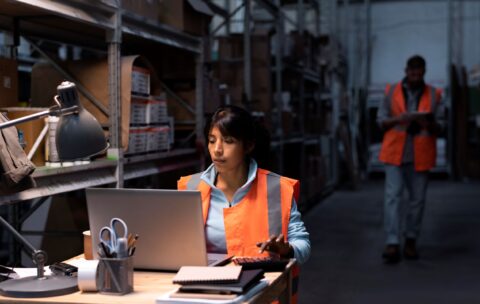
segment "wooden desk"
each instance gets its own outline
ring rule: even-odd
[[[97,303],[101,304],[118,303],[146,303],[151,304],[155,303],[156,298],[179,287],[171,282],[175,273],[135,271],[134,276],[134,292],[126,295],[121,296],[103,295],[96,292],[87,292],[89,293],[78,292],[63,296],[40,298],[10,298],[0,296],[0,303]],[[291,285],[291,269],[296,261],[292,259],[283,272],[269,272],[264,274],[270,283],[263,291],[251,299],[248,303],[269,303],[273,300],[279,298],[281,303],[290,303]]]

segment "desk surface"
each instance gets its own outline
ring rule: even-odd
[[[135,271],[134,276],[134,292],[126,295],[121,296],[103,295],[96,292],[78,292],[62,296],[41,298],[10,298],[0,296],[0,303],[103,303],[148,303],[150,304],[155,303],[156,298],[179,287],[171,282],[175,273]],[[249,303],[267,303],[280,296],[285,292],[288,291],[291,269],[295,262],[293,259],[287,266],[285,272],[271,272],[265,273],[265,277],[269,282],[269,286],[251,300]]]

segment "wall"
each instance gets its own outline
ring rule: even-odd
[[[441,85],[447,84],[448,44],[448,1],[439,1],[379,2],[371,4],[371,49],[370,84],[380,84],[397,81],[404,76],[404,68],[407,58],[414,54],[421,54],[427,59],[427,69],[426,80]],[[343,39],[343,43],[353,45],[353,58],[358,70],[362,71],[359,81],[363,84],[365,59],[362,52],[364,45],[365,12],[363,4],[351,4],[348,13],[343,6],[339,8],[340,19],[339,34]],[[480,62],[480,3],[476,1],[463,1],[462,19],[463,23],[463,43],[453,46],[463,50],[463,62],[469,69]]]

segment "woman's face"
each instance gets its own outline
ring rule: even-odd
[[[223,136],[218,128],[215,126],[209,131],[208,142],[208,149],[213,163],[218,173],[237,170],[243,165],[247,152],[243,142],[230,136]]]

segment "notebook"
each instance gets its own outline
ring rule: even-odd
[[[232,283],[238,281],[241,273],[242,268],[241,266],[215,267],[187,266],[182,266],[172,280],[174,284],[187,284],[208,283],[206,282],[215,283]]]
[[[243,294],[238,295],[232,294],[223,295],[225,294],[192,293],[192,294],[179,293],[178,290],[173,290],[172,292],[162,295],[156,299],[156,304],[176,304],[180,303],[185,304],[201,304],[199,303],[208,304],[236,304],[245,303],[258,294],[269,285],[268,280],[263,279],[258,282],[251,287],[248,291]]]
[[[241,294],[247,291],[254,285],[263,278],[265,272],[261,269],[255,269],[253,270],[242,270],[240,277],[238,282],[228,283],[210,283],[212,282],[194,284],[182,285],[179,289],[179,293],[185,294],[188,293],[206,293],[229,294]],[[221,268],[227,268],[226,266]]]
[[[217,254],[207,255],[200,192],[196,191],[185,191],[150,189],[137,189],[91,188],[86,190],[86,195],[94,258],[99,258],[96,250],[99,240],[98,231],[104,226],[108,225],[112,217],[118,217],[124,220],[128,226],[129,232],[139,234],[134,257],[134,268],[139,269],[176,271],[185,265],[196,266],[219,265],[228,261],[229,257],[224,254]]]

